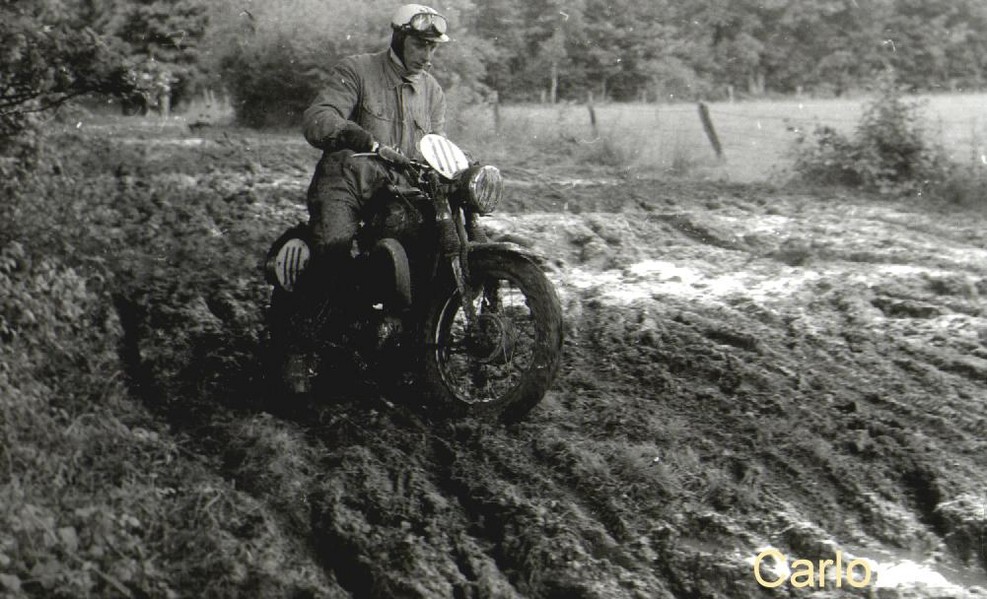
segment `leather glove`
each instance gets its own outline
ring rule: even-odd
[[[337,135],[337,145],[339,149],[346,148],[353,150],[355,152],[366,152],[373,151],[375,142],[371,134],[355,123],[347,123]]]
[[[383,160],[396,166],[407,167],[411,165],[411,160],[396,148],[384,145],[379,145],[375,151]]]

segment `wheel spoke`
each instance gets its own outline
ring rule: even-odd
[[[514,421],[524,416],[544,395],[554,380],[561,362],[563,318],[559,301],[554,288],[536,263],[526,257],[510,252],[484,250],[471,255],[470,266],[469,303],[464,304],[457,288],[450,286],[430,305],[426,320],[426,349],[424,374],[431,396],[454,411],[493,414],[497,413],[506,421]],[[464,314],[464,306],[472,315],[468,324]]]
[[[465,316],[456,302],[450,302],[446,336],[441,340],[443,360],[443,376],[462,400],[472,404],[498,400],[520,383],[526,370],[532,367],[536,335],[533,316],[523,291],[510,281],[503,279],[490,279],[483,284],[483,291],[474,301],[479,319],[473,330],[468,330]]]

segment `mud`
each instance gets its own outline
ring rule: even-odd
[[[191,289],[168,320],[141,319],[131,325],[138,365],[154,383],[159,411],[228,477],[270,509],[327,575],[320,593],[343,597],[746,597],[796,593],[810,596],[961,597],[986,594],[984,535],[987,500],[987,316],[987,234],[981,214],[940,208],[917,201],[890,202],[835,193],[801,193],[765,187],[625,177],[613,172],[547,177],[516,168],[504,211],[485,220],[492,236],[525,244],[545,254],[566,313],[565,360],[557,385],[523,423],[508,427],[473,421],[429,422],[410,399],[367,394],[287,407],[262,396],[250,372],[265,289],[252,271],[234,272],[226,309],[217,308],[217,289]],[[271,239],[304,214],[299,195],[308,175],[262,162],[187,175],[231,190],[247,181],[251,196],[230,196],[248,220],[269,227]],[[754,559],[769,546],[794,559],[865,558],[874,575],[869,589],[837,588],[833,577],[811,589],[764,590],[754,578]],[[155,364],[163,337],[188,343]],[[212,357],[248,354],[248,358],[194,362],[205,338]],[[210,152],[215,143],[195,143],[182,150]]]

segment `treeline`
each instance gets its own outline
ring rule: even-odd
[[[979,0],[492,0],[480,3],[463,23],[469,33],[493,44],[494,53],[482,81],[509,99],[563,98],[580,99],[589,94],[616,100],[722,97],[730,93],[753,95],[807,93],[836,96],[866,85],[879,73],[893,67],[901,82],[918,90],[981,88],[987,75],[987,3]]]
[[[442,49],[435,72],[451,95],[460,100],[541,101],[577,100],[656,101],[799,93],[839,95],[865,87],[881,72],[894,68],[900,82],[918,91],[982,89],[987,77],[987,3],[977,0],[546,0],[437,0],[433,5],[449,17],[453,43]],[[4,0],[0,6],[0,51],[3,55],[0,89],[0,117],[8,119],[27,98],[45,105],[82,92],[107,92],[143,109],[178,104],[204,89],[228,91],[244,123],[291,122],[320,86],[333,63],[345,54],[382,48],[388,37],[387,20],[399,0]]]

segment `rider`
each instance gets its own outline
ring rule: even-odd
[[[389,47],[383,51],[344,58],[331,71],[328,85],[305,112],[303,117],[304,135],[308,143],[324,151],[308,189],[307,200],[314,265],[318,289],[307,291],[323,299],[332,291],[343,293],[353,280],[351,249],[365,203],[383,186],[400,181],[403,172],[397,167],[409,157],[419,158],[417,144],[424,135],[432,133],[444,134],[446,101],[441,86],[429,72],[437,45],[448,42],[446,19],[432,8],[418,4],[406,4],[395,10],[391,20],[392,35]],[[313,349],[302,347],[298,353],[290,354],[285,364],[285,378],[298,391],[306,390],[314,373],[318,358]],[[376,152],[387,160],[372,160],[358,154]],[[299,331],[303,337],[315,331]]]

